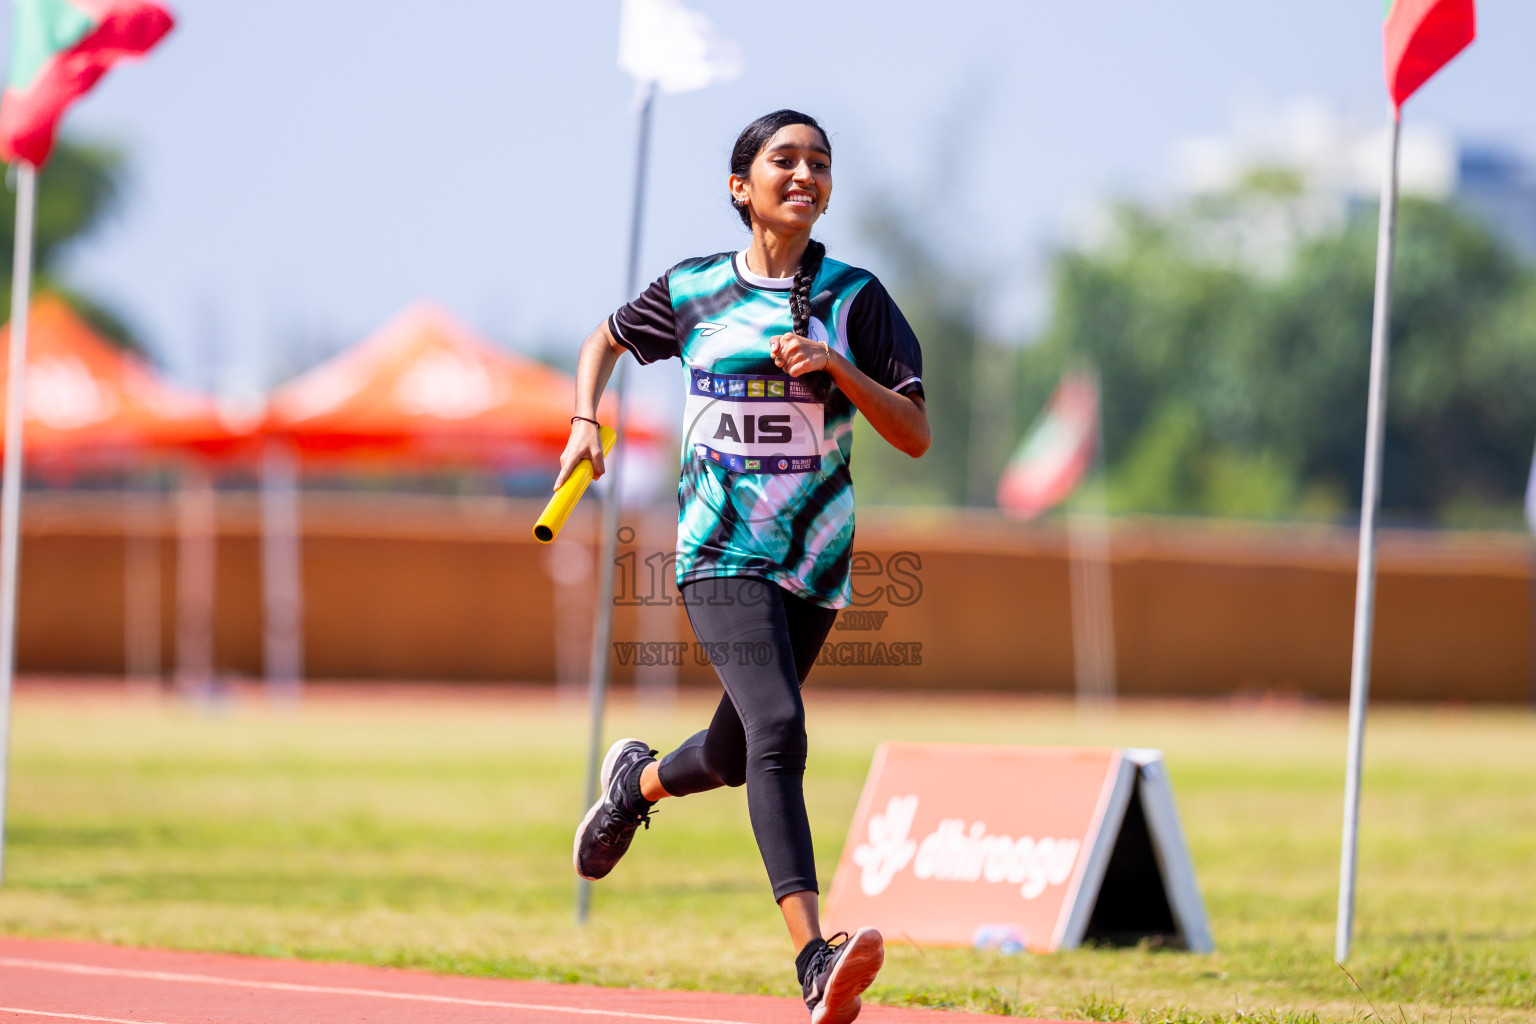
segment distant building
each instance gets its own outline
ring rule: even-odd
[[[1536,262],[1536,166],[1517,153],[1502,147],[1468,145],[1459,152],[1458,180],[1455,191],[1456,201],[1481,219],[1529,260]]]
[[[1323,100],[1296,100],[1275,111],[1250,108],[1237,113],[1230,134],[1192,138],[1176,145],[1171,158],[1175,191],[1190,199],[1227,194],[1254,182],[1258,174],[1282,174],[1296,184],[1292,215],[1287,222],[1304,233],[1336,225],[1364,206],[1374,208],[1379,199],[1388,142],[1387,129],[1377,120],[1342,115]],[[1507,146],[1462,144],[1441,129],[1411,122],[1404,126],[1400,152],[1400,189],[1403,194],[1456,201],[1526,257],[1536,263],[1536,164]],[[1283,251],[1295,235],[1283,239],[1271,232],[1267,236]]]

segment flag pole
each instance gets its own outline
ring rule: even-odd
[[[268,701],[288,706],[296,705],[302,694],[304,676],[302,534],[299,454],[289,442],[268,439],[263,449],[260,471],[261,563],[263,610],[263,660]]]
[[[1527,523],[1532,533],[1536,535],[1536,454],[1533,454],[1531,471],[1528,481],[1525,502],[1525,512]],[[1533,643],[1533,652],[1536,652],[1536,550],[1531,557],[1532,578],[1532,613],[1531,620]],[[1536,707],[1536,658],[1533,657],[1530,696],[1531,703]]]
[[[3,882],[8,785],[11,702],[16,658],[15,654],[20,504],[22,485],[26,350],[33,247],[36,171],[31,162],[18,161],[10,337],[4,435],[3,492],[0,496],[0,882]]]
[[[1351,949],[1357,858],[1359,806],[1364,731],[1369,692],[1375,599],[1377,514],[1379,509],[1385,411],[1393,260],[1395,243],[1401,122],[1399,111],[1394,107],[1390,130],[1389,152],[1381,196],[1378,232],[1378,251],[1372,332],[1365,462],[1363,482],[1349,716],[1349,730],[1335,958],[1341,964],[1348,958]]]
[[[1097,367],[1090,361],[1080,370],[1091,379],[1095,397],[1095,412],[1092,462],[1086,471],[1081,504],[1067,511],[1070,604],[1071,604],[1076,705],[1078,712],[1102,712],[1113,708],[1117,693],[1113,615],[1113,598],[1107,504],[1107,474],[1104,457],[1101,392]]]
[[[604,495],[597,572],[597,603],[592,642],[590,676],[590,732],[583,809],[596,801],[604,716],[608,686],[613,613],[614,567],[620,501],[622,456],[625,430],[623,395],[627,360],[620,359],[613,378],[615,444],[610,458],[604,463],[607,486]],[[641,86],[636,162],[624,301],[632,300],[637,290],[647,164],[655,89],[653,82]],[[578,879],[576,915],[578,923],[585,924],[590,910],[591,883],[585,879]]]

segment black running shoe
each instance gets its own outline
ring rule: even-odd
[[[628,850],[637,827],[643,823],[648,830],[650,804],[642,800],[643,808],[635,809],[625,794],[630,773],[642,771],[646,763],[654,759],[656,752],[637,739],[627,738],[616,741],[607,752],[601,770],[598,799],[589,810],[576,831],[573,848],[573,862],[578,875],[589,880],[597,880],[606,876]]]
[[[829,944],[814,954],[806,973],[803,988],[805,1002],[811,1013],[811,1024],[848,1024],[858,1016],[861,1008],[861,994],[872,983],[883,963],[883,938],[875,928],[860,928],[850,939],[846,932],[835,935]]]

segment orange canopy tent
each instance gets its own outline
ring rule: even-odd
[[[268,675],[289,687],[301,676],[302,627],[297,611],[303,599],[298,549],[298,461],[350,463],[367,458],[418,467],[475,464],[502,469],[547,469],[551,481],[570,433],[576,381],[569,375],[499,348],[435,306],[421,304],[407,309],[360,343],[274,390],[262,431],[271,441],[264,464],[265,556],[268,572]],[[656,440],[661,434],[641,417],[627,415],[630,439],[641,443]],[[605,402],[598,416],[606,421],[613,417],[613,403]]]
[[[195,450],[210,454],[231,453],[252,431],[224,421],[214,401],[165,384],[150,363],[105,341],[58,297],[43,295],[34,300],[30,317],[27,357],[24,444],[28,458],[51,462],[115,462],[145,451]],[[10,325],[0,328],[0,351],[10,348]],[[0,358],[0,383],[7,378],[6,360]],[[3,407],[4,384],[0,384],[0,411]]]
[[[52,468],[129,468],[146,455],[188,452],[204,455],[237,455],[253,437],[253,426],[227,422],[212,399],[181,390],[165,382],[148,362],[107,342],[56,296],[40,295],[33,301],[29,317],[26,355],[24,449],[28,462]],[[184,486],[178,552],[178,648],[187,646],[187,637],[203,641],[211,660],[211,606],[214,526],[213,485],[205,466],[185,466],[192,479],[190,503]],[[130,499],[125,566],[128,589],[125,601],[126,670],[129,675],[158,675],[160,623],[159,531],[141,525],[155,516]],[[0,329],[0,348],[8,354],[11,341],[9,324]],[[185,669],[190,656],[178,650],[178,670]],[[0,358],[0,381],[8,376],[8,359]],[[4,387],[0,385],[0,411],[4,406]]]
[[[498,465],[548,463],[552,470],[568,439],[574,403],[574,379],[569,375],[493,345],[438,307],[422,304],[407,309],[363,342],[279,387],[271,397],[264,432],[275,438],[286,438],[305,456],[365,455],[411,462],[487,462]],[[627,415],[629,439],[640,442],[657,440],[660,432],[641,417]],[[612,417],[612,402],[605,402],[599,417]]]

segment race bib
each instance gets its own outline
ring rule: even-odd
[[[685,415],[686,439],[700,459],[715,462],[737,473],[799,474],[819,471],[824,419],[823,405],[799,379],[786,375],[716,374],[690,366]]]

